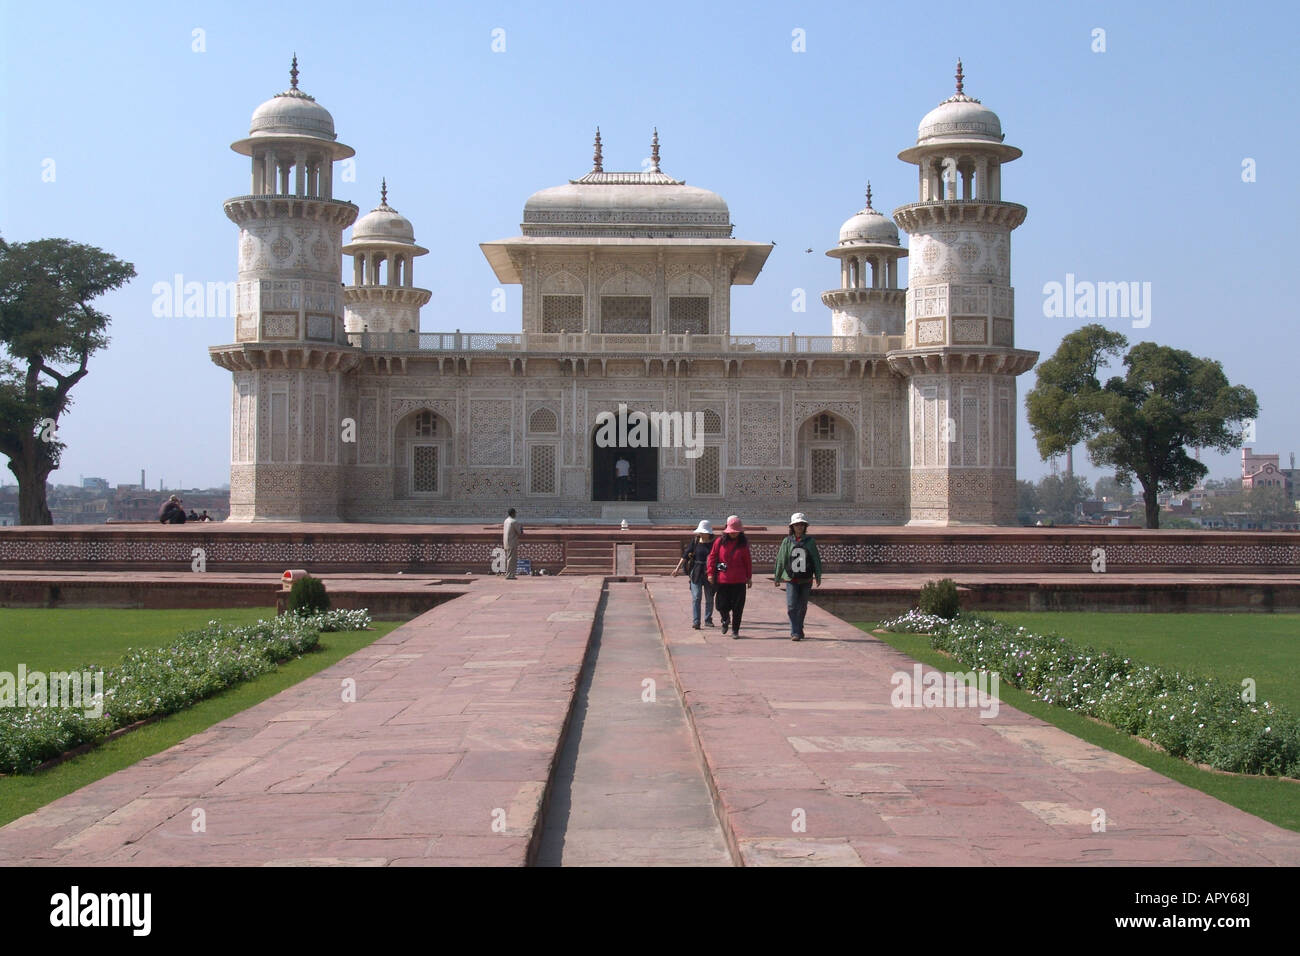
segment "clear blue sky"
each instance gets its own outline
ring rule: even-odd
[[[1298,131],[1296,4],[1114,3],[662,3],[647,4],[185,3],[8,3],[1,14],[0,231],[9,242],[56,236],[97,245],[135,264],[139,278],[100,303],[113,317],[111,346],[94,360],[59,431],[69,446],[54,482],[75,482],[83,473],[131,483],[145,467],[151,485],[209,486],[229,481],[230,375],[209,362],[206,348],[233,340],[233,319],[154,318],[151,287],[180,273],[190,282],[235,279],[237,229],[222,213],[223,199],[248,192],[248,160],[230,151],[258,104],[287,87],[289,55],[299,53],[302,87],[333,113],[340,140],[357,149],[357,182],[335,190],[365,211],[376,204],[380,177],[430,253],[416,264],[416,283],[434,291],[422,314],[423,329],[519,329],[519,289],[509,286],[507,314],[490,311],[495,279],[477,243],[516,235],[526,197],[589,170],[593,127],[603,129],[606,169],[639,169],[657,124],[665,171],[726,198],[738,238],[778,243],[756,284],[733,293],[733,331],[827,334],[831,316],[816,296],[839,282],[836,263],[823,255],[872,180],[876,207],[887,211],[917,198],[915,169],[895,156],[913,143],[919,118],[952,92],[954,59],[964,59],[967,92],[995,110],[1023,158],[1003,169],[1003,196],[1030,210],[1011,247],[1019,346],[1049,354],[1082,321],[1043,317],[1044,283],[1066,279],[1151,282],[1151,326],[1135,330],[1128,319],[1103,320],[1136,342],[1149,339],[1221,360],[1231,381],[1255,388],[1261,402],[1256,450],[1300,453],[1295,279]],[[1044,473],[1022,410],[1034,373],[1020,377],[1020,477]],[[1206,456],[1213,476],[1238,473],[1235,457]],[[808,312],[790,311],[794,288],[808,290]],[[1105,29],[1106,52],[1092,52],[1094,28]],[[1257,182],[1241,181],[1245,158],[1256,162]],[[505,53],[491,52],[495,28],[505,30]],[[806,52],[791,51],[796,28],[806,34]],[[55,181],[41,181],[46,159],[54,159]],[[193,52],[195,28],[203,31],[204,52]]]

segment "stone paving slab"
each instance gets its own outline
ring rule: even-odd
[[[677,579],[651,579],[646,583],[663,630],[673,669],[712,777],[721,818],[745,865],[1300,865],[1300,837],[1001,703],[996,716],[981,717],[979,708],[894,708],[891,675],[900,670],[912,675],[915,660],[816,606],[809,606],[803,642],[790,642],[784,592],[759,578],[748,594],[741,639],[735,640],[716,629],[690,630],[689,589]],[[1091,830],[1095,807],[1106,811],[1106,832]]]
[[[538,832],[542,804],[600,600],[601,578],[568,577],[503,581],[482,578],[471,594],[436,607],[326,670],[156,755],[94,783],[0,828],[0,865],[524,865]],[[356,680],[356,702],[342,701],[341,681]],[[206,830],[195,833],[195,810],[203,810]]]

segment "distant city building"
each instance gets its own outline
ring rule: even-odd
[[[1263,455],[1254,453],[1251,447],[1243,447],[1241,475],[1243,490],[1264,487],[1280,488],[1293,498],[1292,484],[1288,475],[1280,466],[1278,453]]]

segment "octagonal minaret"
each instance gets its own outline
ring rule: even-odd
[[[427,254],[428,250],[416,244],[412,223],[387,204],[387,186],[383,179],[380,205],[358,220],[353,228],[351,241],[342,248],[343,255],[353,256],[353,284],[344,289],[345,327],[354,344],[394,347],[400,343],[415,347],[420,326],[420,309],[431,297],[430,290],[414,287],[413,258]],[[365,340],[358,337],[356,333],[367,333]]]
[[[338,521],[341,400],[341,374],[357,364],[356,350],[349,347],[345,334],[341,277],[342,231],[357,218],[357,206],[333,199],[333,162],[354,156],[353,149],[337,141],[332,115],[299,87],[296,55],[290,73],[291,87],[262,104],[253,113],[248,137],[231,144],[234,151],[252,159],[250,193],[225,201],[225,214],[240,227],[235,344],[211,347],[210,357],[233,374],[231,497],[231,520]]]
[[[899,153],[899,158],[919,166],[919,201],[894,210],[895,222],[910,235],[909,281],[906,296],[904,349],[889,353],[890,367],[908,378],[911,471],[909,501],[909,525],[1014,524],[1016,502],[1016,377],[1033,366],[1038,353],[1014,348],[1013,290],[1010,284],[1010,233],[1026,219],[1026,207],[1002,200],[1001,166],[1023,155],[1019,149],[1005,144],[999,117],[965,92],[961,61],[957,61],[956,92],[921,120],[916,145]]]
[[[838,245],[826,252],[826,256],[839,259],[841,268],[841,285],[839,289],[822,292],[822,302],[832,310],[832,332],[833,336],[888,335],[903,335],[905,290],[898,288],[898,261],[909,253],[900,245],[898,229],[892,221],[872,208],[872,188],[868,182],[865,207],[847,220],[840,229]]]

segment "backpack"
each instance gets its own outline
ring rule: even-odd
[[[787,577],[791,580],[798,583],[805,583],[814,579],[815,575],[810,551],[807,545],[811,540],[810,536],[805,535],[801,542],[790,536],[791,547],[787,553],[784,570]]]

